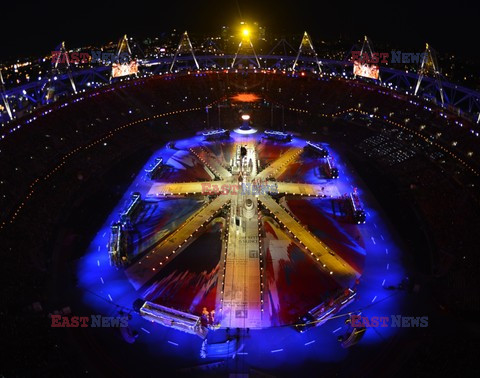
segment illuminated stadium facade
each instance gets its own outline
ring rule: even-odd
[[[239,59],[233,55],[225,55],[190,56],[168,57],[143,62],[139,73],[143,77],[183,72],[209,72],[245,70],[293,73],[320,72],[315,66],[319,58],[309,56],[302,56],[301,66],[297,61],[295,56],[275,55],[258,56],[254,55],[244,55]],[[444,105],[455,111],[471,117],[478,123],[480,111],[480,95],[477,91],[433,77],[423,76],[418,89],[419,77],[418,73],[401,71],[388,67],[381,67],[382,79],[378,84],[388,89],[392,89],[410,95],[417,91],[419,95],[426,94],[425,98],[440,102],[442,98],[441,91],[444,96]],[[71,81],[75,82],[75,91],[89,90],[94,86],[105,86],[111,83],[111,68],[107,66],[96,66],[78,70],[34,81],[26,85],[8,89],[4,88],[2,100],[6,99],[8,103],[16,103],[8,106],[17,108],[19,112],[24,109],[28,112],[38,106],[47,104],[46,88],[55,77],[55,93],[60,97],[73,94]],[[326,76],[348,79],[353,79],[353,63],[347,60],[341,61],[321,59],[321,72]],[[2,117],[3,124],[11,120],[10,116],[5,107]],[[232,67],[228,64],[234,61],[238,63]],[[256,62],[256,57],[260,63],[260,68]],[[291,69],[295,63],[295,70]]]
[[[186,374],[266,373],[286,374],[350,363],[365,369],[374,369],[367,360],[370,351],[395,350],[392,340],[402,340],[406,331],[400,327],[375,328],[351,327],[350,315],[390,317],[394,314],[424,316],[411,267],[414,259],[428,260],[423,269],[441,275],[446,257],[428,244],[454,243],[434,228],[432,219],[447,215],[452,207],[469,207],[468,201],[448,203],[445,175],[464,186],[464,194],[478,207],[479,162],[478,147],[480,93],[441,80],[434,65],[431,77],[423,63],[417,75],[380,66],[381,82],[355,76],[353,62],[324,60],[318,57],[307,32],[296,55],[257,55],[246,32],[235,55],[196,55],[187,33],[183,34],[174,56],[128,63],[128,67],[93,66],[78,70],[54,67],[50,79],[2,90],[1,154],[15,162],[2,165],[2,216],[0,224],[8,254],[18,248],[32,252],[14,263],[30,262],[54,273],[50,285],[54,300],[31,299],[41,314],[129,316],[128,326],[96,337],[95,329],[84,330],[88,336],[77,342],[84,350],[102,350],[89,361],[111,361],[97,371],[149,372],[160,360],[165,371]],[[388,185],[371,179],[373,169],[383,169],[384,178],[394,178],[410,189],[418,207],[399,209],[412,198],[389,198]],[[446,194],[433,204],[422,196],[435,190],[430,185],[441,184]],[[424,224],[426,237],[405,226],[410,222]],[[30,227],[31,235],[20,241],[10,237]],[[123,357],[127,351],[141,366],[129,367]],[[37,246],[42,237],[48,240],[51,256]],[[116,52],[130,51],[126,37]],[[434,204],[440,209],[430,218],[424,216]],[[377,166],[363,169],[364,161],[376,160]],[[475,243],[476,235],[470,235],[465,246]],[[418,240],[424,241],[418,249],[410,250]],[[356,370],[343,368],[347,376]],[[397,224],[408,230],[399,233]]]

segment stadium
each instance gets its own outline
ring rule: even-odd
[[[92,52],[85,61],[76,60],[63,42],[47,57],[39,79],[14,83],[7,67],[1,76],[0,197],[0,232],[5,279],[2,296],[8,308],[3,332],[13,352],[8,365],[20,375],[149,375],[159,366],[166,375],[319,376],[367,376],[408,374],[408,363],[422,377],[474,366],[467,354],[475,347],[475,325],[467,319],[478,311],[478,274],[480,155],[480,92],[448,81],[440,73],[435,50],[427,44],[415,71],[342,59],[327,59],[320,56],[310,35],[304,31],[295,50],[283,39],[258,53],[252,28],[242,25],[237,47],[230,55],[205,42],[197,46],[187,32],[178,34],[173,48],[165,53],[136,57],[133,39],[124,35],[112,51],[128,60],[104,62]],[[357,48],[373,56],[372,42],[365,36]],[[372,325],[379,318],[386,319],[384,326]]]

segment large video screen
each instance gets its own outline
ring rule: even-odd
[[[353,71],[354,75],[359,76],[370,78],[378,80],[379,76],[379,67],[378,65],[362,63],[358,61],[354,61],[353,64]]]
[[[127,63],[113,63],[112,66],[112,77],[119,77],[126,76],[139,73],[138,72],[138,65],[136,60],[132,60],[131,62]]]

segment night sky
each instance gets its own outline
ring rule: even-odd
[[[190,34],[219,31],[222,25],[231,25],[243,19],[258,22],[279,35],[306,30],[316,39],[332,39],[341,35],[354,41],[367,34],[376,45],[383,42],[390,42],[409,51],[421,51],[426,40],[440,52],[454,52],[470,58],[480,55],[473,50],[475,37],[478,33],[478,13],[474,6],[455,1],[447,9],[440,2],[392,1],[377,2],[367,1],[350,4],[336,0],[308,2],[302,0],[286,1],[214,0],[157,1],[144,4],[137,1],[130,2],[131,7],[111,1],[104,3],[97,1],[42,1],[31,3],[11,0],[0,5],[0,24],[3,32],[0,41],[0,60],[14,57],[48,53],[62,40],[67,41],[67,47],[78,47],[117,39],[125,33],[138,38],[149,36],[155,37],[174,28],[189,30]]]

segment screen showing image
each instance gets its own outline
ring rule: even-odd
[[[126,76],[138,73],[138,65],[136,60],[134,60],[128,63],[116,63],[112,64],[112,77],[119,77]]]
[[[378,80],[379,76],[379,67],[378,65],[368,64],[363,64],[357,61],[354,61],[353,66],[353,71],[354,75],[370,78]]]

